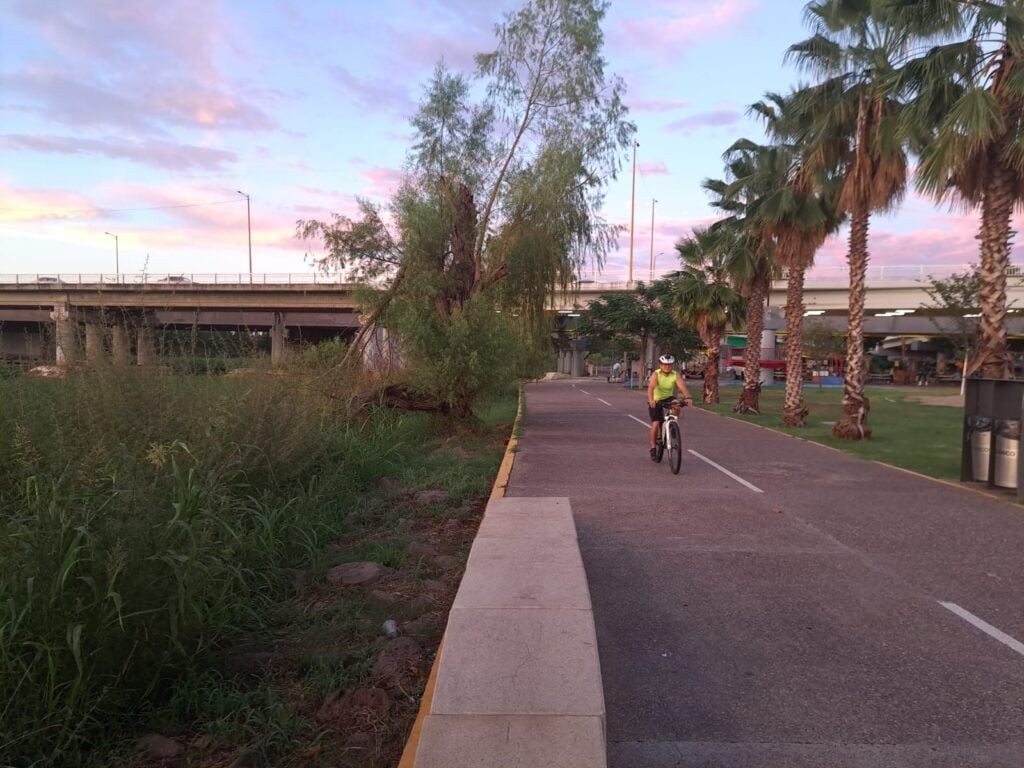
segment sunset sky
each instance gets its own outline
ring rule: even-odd
[[[254,272],[309,273],[307,253],[318,247],[295,239],[295,220],[352,213],[357,195],[384,203],[396,186],[412,134],[408,123],[433,67],[442,58],[453,70],[472,72],[472,54],[494,48],[493,26],[519,0],[234,0],[5,0],[0,12],[0,273],[114,273],[116,233],[122,273],[247,273],[246,201],[236,189],[251,195]],[[674,242],[714,216],[699,181],[722,175],[721,154],[737,137],[764,138],[759,123],[746,115],[747,106],[768,91],[786,91],[802,77],[782,62],[785,48],[807,36],[798,0],[613,0],[605,25],[608,67],[628,83],[627,102],[638,128],[634,277],[646,280],[650,264],[652,199],[656,199],[653,238],[658,273],[676,266]],[[870,234],[874,264],[964,264],[977,260],[977,215],[950,212],[911,195],[897,214],[875,218]],[[623,155],[623,172],[610,185],[604,215],[628,227],[631,207],[630,155]],[[583,275],[606,281],[626,278],[628,232],[602,271]],[[844,232],[819,253],[819,265],[841,264],[845,253]]]

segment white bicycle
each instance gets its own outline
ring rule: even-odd
[[[687,404],[682,400],[674,398],[661,403],[663,415],[662,420],[658,427],[655,445],[655,461],[660,463],[665,453],[668,452],[669,466],[673,474],[678,474],[680,470],[682,454],[681,433],[679,422],[681,410]]]

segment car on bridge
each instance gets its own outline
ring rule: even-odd
[[[192,283],[192,280],[182,275],[168,275],[155,281],[158,283],[164,283],[183,284]]]

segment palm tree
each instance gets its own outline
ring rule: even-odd
[[[932,126],[932,134],[923,148],[915,180],[918,189],[938,200],[946,200],[966,210],[980,210],[979,302],[980,314],[978,352],[971,367],[987,378],[1004,378],[1010,375],[1005,318],[1007,313],[1006,276],[1013,235],[1011,224],[1014,208],[1024,202],[1024,7],[1020,2],[977,2],[973,0],[890,0],[886,7],[892,21],[914,31],[914,43],[935,41],[939,43],[905,66],[900,83],[912,92],[912,118],[917,124]]]
[[[727,230],[713,231],[707,228],[696,228],[690,237],[681,240],[675,245],[684,268],[671,278],[674,285],[674,306],[680,323],[693,325],[705,346],[707,359],[702,397],[702,403],[711,404],[719,403],[719,363],[720,347],[727,326],[740,324],[745,320],[746,302],[729,282],[728,262],[730,250],[735,244],[735,235]]]
[[[747,344],[744,355],[744,382],[739,399],[733,409],[737,413],[759,413],[761,340],[764,327],[765,302],[769,291],[772,274],[773,241],[766,227],[754,214],[761,199],[770,189],[771,181],[758,172],[761,168],[760,148],[742,139],[725,152],[727,180],[705,179],[702,186],[715,197],[710,204],[731,215],[714,223],[712,229],[726,227],[736,229],[740,234],[736,238],[737,247],[732,251],[727,268],[733,283],[747,301]]]
[[[804,405],[802,393],[803,373],[802,325],[804,312],[803,297],[804,276],[820,246],[840,225],[843,217],[836,207],[837,191],[834,177],[812,171],[804,162],[798,137],[805,135],[812,114],[801,110],[804,99],[799,92],[786,97],[772,93],[750,107],[751,111],[764,119],[768,132],[777,143],[758,148],[759,162],[756,171],[760,178],[754,185],[767,191],[752,210],[752,217],[775,242],[774,264],[787,270],[786,330],[786,387],[782,419],[787,426],[802,427],[808,411]]]
[[[867,422],[869,403],[863,391],[866,377],[863,326],[869,225],[871,213],[890,210],[903,198],[907,179],[907,157],[902,128],[903,106],[892,94],[894,63],[905,51],[906,32],[885,23],[884,14],[873,14],[878,0],[818,0],[807,5],[804,13],[815,33],[812,38],[791,46],[787,54],[805,68],[827,79],[804,92],[806,107],[816,116],[810,133],[804,137],[804,160],[811,169],[838,173],[844,180],[838,206],[850,215],[848,258],[850,282],[847,347],[842,413],[832,432],[837,438],[859,440],[872,435]]]

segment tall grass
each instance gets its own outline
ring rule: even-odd
[[[371,420],[349,421],[291,376],[133,376],[101,371],[60,380],[0,379],[0,692],[0,765],[87,765],[90,747],[121,725],[129,725],[148,699],[163,693],[171,679],[234,630],[249,623],[285,588],[284,567],[312,559],[327,536],[335,536],[346,527],[346,503],[385,474],[399,446],[420,441],[425,422],[381,415]]]

